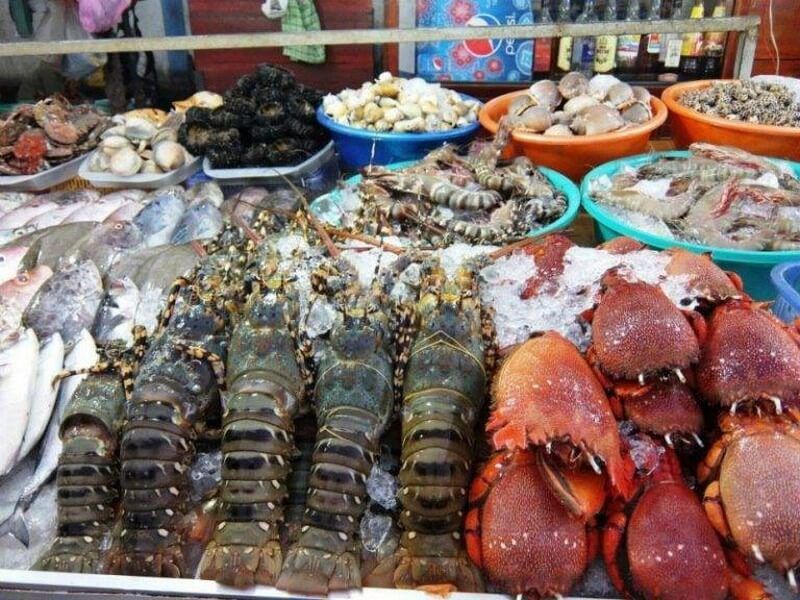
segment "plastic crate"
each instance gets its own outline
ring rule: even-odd
[[[777,294],[772,310],[779,318],[788,323],[793,322],[800,317],[800,262],[792,262],[776,265],[771,271],[771,278]]]

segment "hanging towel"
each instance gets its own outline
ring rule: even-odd
[[[320,31],[321,27],[319,17],[313,0],[288,0],[286,12],[282,19],[282,30],[286,32]],[[291,60],[316,64],[324,63],[326,59],[325,46],[314,45],[316,46],[288,46],[283,49],[283,54],[288,56]]]

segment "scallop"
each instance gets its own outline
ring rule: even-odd
[[[567,137],[574,136],[574,134],[567,124],[556,124],[553,125],[543,132],[543,135],[548,136],[558,136]]]
[[[557,86],[561,96],[567,100],[583,94],[586,94],[588,90],[588,80],[582,73],[576,72],[570,72],[562,77]]]
[[[111,157],[109,166],[112,173],[118,176],[130,176],[139,172],[143,162],[140,156],[131,148],[122,148]]]
[[[158,143],[153,147],[153,161],[162,171],[172,171],[182,166],[186,160],[186,153],[184,147],[178,143],[166,140]]]
[[[552,111],[558,106],[562,99],[557,85],[552,80],[542,80],[533,84],[528,91],[528,95],[533,98],[537,105],[542,106]]]
[[[591,106],[598,105],[600,102],[591,95],[583,94],[572,98],[565,103],[563,109],[564,113],[569,117],[573,117],[585,109]]]
[[[625,125],[625,121],[620,115],[618,111],[606,105],[600,104],[585,109],[574,118],[570,127],[576,133],[580,135],[596,135],[611,132],[621,128]]]

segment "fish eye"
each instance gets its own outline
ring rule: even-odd
[[[120,230],[123,228],[123,224],[120,222],[116,222],[113,227],[116,230]]]
[[[17,278],[17,282],[21,284],[27,284],[30,280],[27,274],[19,274]]]

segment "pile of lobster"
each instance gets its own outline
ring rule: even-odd
[[[50,570],[214,579],[232,586],[270,585],[296,593],[319,594],[367,586],[427,589],[436,592],[497,590],[534,597],[568,593],[600,547],[613,583],[620,589],[654,598],[768,597],[750,575],[747,556],[784,572],[793,588],[800,553],[800,335],[746,297],[737,278],[721,271],[707,257],[674,252],[668,269],[694,282],[696,311],[681,310],[655,286],[633,280],[620,270],[607,272],[594,309],[582,317],[592,328],[592,343],[585,355],[559,334],[547,331],[506,352],[498,369],[491,311],[482,305],[475,260],[449,270],[438,257],[400,256],[388,265],[379,260],[368,282],[329,241],[302,227],[307,244],[289,244],[266,217],[251,227],[228,227],[191,276],[177,281],[157,331],[128,350],[110,349],[77,390],[62,426],[64,450],[58,470],[59,536],[36,567]],[[397,414],[399,425],[398,544],[368,561],[359,537],[360,522],[369,504],[368,480]],[[193,498],[188,472],[199,451],[222,447],[221,483],[203,499]],[[555,237],[521,249],[554,273],[565,252]],[[317,299],[331,309],[330,324],[312,334],[304,325]],[[696,468],[705,491],[702,504],[684,477],[709,439],[716,440]],[[420,274],[412,297],[393,294],[393,286],[415,264]],[[489,396],[488,449],[478,431]],[[314,442],[297,439],[313,415],[316,421]],[[605,248],[610,252],[635,251],[637,244],[623,240]],[[548,286],[541,280],[523,291],[529,296]]]

